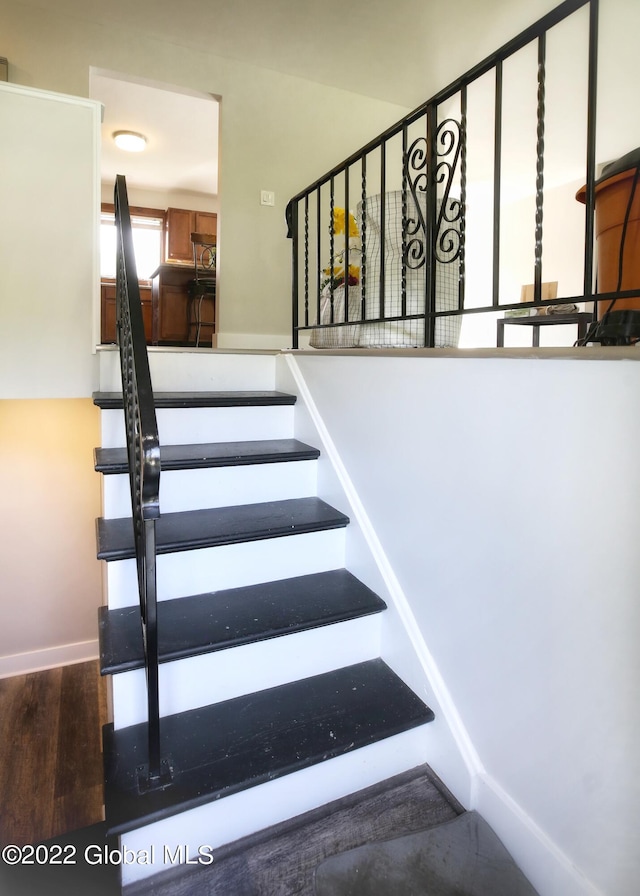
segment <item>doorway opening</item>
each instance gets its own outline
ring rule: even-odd
[[[203,221],[219,242],[220,222],[218,146],[219,142],[220,97],[94,68],[90,72],[90,96],[103,104],[101,159],[101,254],[100,343],[115,343],[115,289],[113,211],[113,191],[116,175],[120,174],[126,177],[147,342],[151,345],[191,345],[187,266],[194,265],[190,233],[202,228]],[[143,136],[143,152],[126,152],[115,145],[114,134],[124,131]],[[174,281],[181,265],[183,283],[176,288]],[[217,335],[213,333],[209,345],[215,347]],[[170,264],[169,277],[162,274]]]

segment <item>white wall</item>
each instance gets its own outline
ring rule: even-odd
[[[0,83],[0,359],[0,563],[2,586],[0,596],[0,677],[95,657],[97,653],[97,608],[101,602],[100,568],[95,558],[94,521],[100,506],[100,482],[92,467],[92,452],[99,439],[99,416],[89,397],[97,382],[97,359],[94,353],[99,278],[96,252],[99,199],[99,105],[92,101]]]
[[[92,351],[97,333],[95,315],[98,299],[97,224],[99,201],[99,106],[96,102],[0,83],[0,206],[3,212],[0,221],[0,397],[85,397],[96,387],[97,366]]]
[[[131,206],[139,206],[159,209],[176,208],[185,208],[200,211],[219,212],[219,203],[218,196],[175,190],[153,190],[134,187],[127,184],[128,199]],[[105,183],[101,184],[101,201],[105,203],[113,203],[114,193],[114,182]]]
[[[640,670],[638,580],[640,573],[640,476],[636,460],[640,423],[632,411],[640,389],[640,365],[634,360],[593,360],[597,353],[587,349],[581,359],[444,357],[432,354],[366,357],[296,354],[295,362],[387,556],[477,755],[474,803],[499,834],[543,896],[597,893],[622,896],[635,892],[640,874],[638,801],[640,797],[640,713],[636,693]]]
[[[90,399],[31,399],[0,399],[0,678],[98,657],[97,609],[102,602],[101,567],[96,559],[95,518],[100,515],[100,476],[92,468],[93,449],[100,442],[100,417]]]
[[[584,205],[576,200],[575,195],[584,182],[577,180],[545,191],[544,199],[542,273],[542,281],[558,281],[558,297],[583,296],[585,218]],[[531,194],[505,204],[501,210],[500,301],[505,304],[520,302],[522,286],[534,283],[535,196]],[[468,208],[468,228],[475,238],[468,243],[467,263],[466,304],[470,307],[491,303],[492,275],[491,234],[486,222],[491,219],[491,199],[476,192]],[[504,312],[465,316],[462,321],[460,348],[496,347],[496,317],[504,317]],[[576,326],[560,326],[540,328],[540,346],[571,346],[577,337]],[[520,326],[505,326],[505,346],[532,346],[532,328]]]

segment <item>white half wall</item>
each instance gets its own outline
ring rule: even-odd
[[[8,84],[0,84],[0,206],[3,212],[0,221],[0,398],[79,398],[91,395],[98,366],[92,350],[100,338],[97,318],[99,282],[97,245],[99,198],[99,147],[100,105],[94,101]]]
[[[640,670],[638,581],[640,576],[640,468],[637,463],[640,420],[633,412],[640,393],[640,367],[633,352],[587,350],[565,354],[523,352],[520,357],[443,356],[436,351],[386,355],[299,353],[291,356],[395,575],[443,683],[462,724],[453,731],[467,732],[479,760],[471,801],[497,832],[542,896],[597,894],[624,896],[636,890],[640,874],[638,801],[640,797],[640,712],[636,692]]]

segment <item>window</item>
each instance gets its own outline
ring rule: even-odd
[[[164,212],[154,209],[130,209],[134,250],[139,280],[148,280],[163,258],[162,247],[165,217]],[[115,217],[113,207],[103,206],[100,225],[100,258],[101,278],[116,278],[116,238]]]

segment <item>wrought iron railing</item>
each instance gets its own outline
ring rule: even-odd
[[[594,294],[594,241],[596,102],[598,31],[598,0],[568,0],[294,197],[287,206],[288,235],[292,240],[292,345],[298,348],[300,332],[310,331],[312,345],[416,345],[431,346],[456,344],[463,314],[573,305],[594,300],[596,314],[598,301],[638,294],[631,291]],[[555,30],[573,16],[580,16],[587,70],[584,103],[585,126],[582,155],[585,189],[584,251],[580,294],[549,298],[543,296],[543,254],[545,211],[547,52],[550,35],[557,52]],[[504,144],[506,73],[521,53],[528,54],[532,84],[529,91],[536,118],[530,141],[536,169],[528,175],[535,192],[535,210],[531,223],[531,301],[501,298],[501,193],[506,150]],[[490,282],[482,297],[468,295],[467,271],[470,243],[468,208],[469,171],[478,141],[469,139],[469,121],[479,86],[491,95],[491,108],[483,110],[483,122],[494,120],[489,139],[489,193],[483,229],[491,232]],[[574,105],[579,99],[568,95],[565,101]],[[478,130],[478,113],[474,112],[473,125]]]
[[[156,521],[159,517],[160,454],[157,425],[133,246],[131,225],[125,178],[119,174],[116,179],[114,198],[117,235],[117,281],[116,308],[131,497],[139,599],[147,684],[148,724],[148,764],[141,763],[139,786],[142,791],[166,785],[171,776],[169,764],[161,758],[160,737],[158,674],[158,637],[156,581]]]

